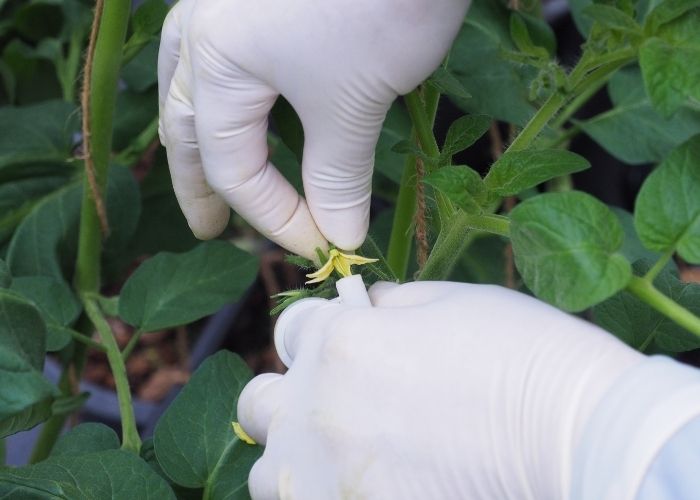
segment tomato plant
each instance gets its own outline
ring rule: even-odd
[[[136,427],[125,363],[138,339],[154,331],[189,324],[240,298],[256,277],[258,258],[224,240],[198,243],[190,234],[171,189],[163,150],[157,146],[158,106],[155,71],[160,27],[169,8],[163,0],[147,0],[134,11],[127,0],[99,1],[95,14],[83,0],[0,1],[6,21],[1,24],[0,181],[0,438],[44,424],[29,466],[0,469],[0,494],[49,498],[246,498],[248,470],[262,451],[234,432],[237,396],[252,374],[240,357],[224,350],[205,361],[159,421],[153,437],[143,442]],[[358,253],[374,261],[361,270],[367,283],[377,280],[458,280],[516,286],[567,311],[590,313],[593,320],[642,352],[676,353],[700,348],[700,285],[680,280],[677,264],[700,265],[700,3],[694,0],[570,0],[569,5],[577,27],[585,41],[574,65],[563,65],[556,58],[557,38],[542,17],[541,3],[475,0],[445,63],[421,86],[392,106],[377,145],[374,194],[387,209],[374,218],[368,240]],[[650,163],[656,166],[636,195],[634,214],[608,205],[590,194],[574,189],[577,176],[595,161],[570,150],[573,139],[585,135],[631,170]],[[105,351],[114,378],[121,412],[121,437],[104,424],[81,424],[60,436],[65,424],[89,396],[75,390],[89,350]],[[303,131],[293,109],[281,98],[273,110],[272,161],[299,189]],[[332,278],[317,286],[282,294],[278,310],[303,297],[333,295]],[[131,342],[121,349],[108,320],[116,316],[135,329]],[[485,169],[461,162],[478,144],[490,144],[491,157]],[[47,352],[59,360],[64,373],[56,386],[41,374]],[[443,135],[434,133],[443,102],[461,111]],[[610,100],[606,109],[586,119],[577,114],[591,99],[602,94]],[[130,273],[130,265],[144,255],[151,256]],[[149,157],[153,167],[142,173],[142,158]],[[301,258],[290,257],[295,264],[311,266]]]

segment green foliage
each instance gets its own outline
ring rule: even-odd
[[[0,438],[32,427],[44,420],[51,414],[51,405],[56,394],[55,388],[42,376],[46,341],[46,328],[38,310],[29,302],[7,290],[0,290],[0,346],[0,372],[3,382],[0,386]]]
[[[153,331],[189,323],[216,311],[226,304],[237,300],[248,288],[257,274],[257,259],[228,243],[220,241],[211,241],[200,244],[192,250],[183,254],[160,253],[142,264],[124,285],[119,302],[119,316],[141,331]]]
[[[424,179],[424,182],[434,187],[444,194],[456,205],[467,213],[480,213],[483,211],[482,207],[486,204],[488,194],[484,182],[479,174],[472,169],[466,166],[451,166],[441,168],[436,171]]]
[[[12,277],[6,262],[0,259],[0,288],[8,288],[12,283]]]
[[[524,151],[508,152],[501,156],[494,164],[484,180],[486,187],[491,191],[500,196],[509,196],[516,195],[527,189],[535,187],[544,182],[557,177],[581,171],[587,169],[590,165],[587,160],[576,154],[562,150],[539,150],[537,151]]]
[[[441,153],[443,158],[447,158],[468,148],[487,132],[492,122],[491,117],[480,115],[467,115],[456,120],[449,128]]]
[[[70,155],[73,144],[72,136],[78,129],[78,114],[74,105],[61,101],[46,101],[35,105],[17,108],[13,107],[0,108],[0,180],[4,171],[19,164],[59,161],[63,161]]]
[[[538,70],[507,59],[503,57],[502,48],[511,50],[515,49],[510,32],[510,12],[502,2],[489,0],[475,0],[471,6],[463,27],[453,45],[447,68],[473,98],[466,100],[454,100],[463,109],[471,113],[486,115],[501,120],[523,126],[534,112],[537,106],[529,100],[531,82],[535,79]]]
[[[580,311],[609,297],[626,286],[631,274],[630,263],[619,253],[624,237],[622,229],[613,213],[602,203],[589,195],[578,192],[545,194],[525,201],[513,209],[511,233],[516,265],[526,284],[539,297],[568,311]]]
[[[583,131],[614,156],[624,162],[632,165],[662,161],[672,149],[685,141],[695,134],[700,133],[700,112],[687,106],[679,110],[673,117],[666,119],[655,110],[645,91],[640,72],[637,68],[628,68],[616,74],[611,80],[608,89],[614,108],[584,122],[577,122]]]
[[[114,430],[104,424],[96,423],[84,423],[75,427],[58,439],[51,453],[51,457],[78,455],[118,449],[120,445],[119,439]]]
[[[40,312],[47,328],[46,351],[58,351],[67,345],[72,336],[65,329],[72,326],[82,310],[82,307],[70,288],[65,282],[49,276],[30,276],[14,278],[10,289],[23,296],[34,304]]]
[[[245,363],[233,353],[222,351],[205,361],[159,421],[155,431],[154,446],[158,464],[173,483],[189,488],[205,488],[205,498],[218,499],[230,499],[247,498],[247,471],[262,453],[260,446],[251,446],[238,439],[232,428],[232,422],[237,422],[236,405],[239,394],[252,375]]]
[[[115,448],[101,451],[80,453],[75,451],[50,458],[35,465],[17,469],[0,469],[0,495],[20,498],[45,499],[64,498],[74,500],[93,500],[99,498],[107,498],[115,500],[132,500],[136,498],[156,498],[166,500],[174,500],[175,496],[167,483],[150,468],[148,464],[132,453]]]
[[[598,324],[615,335],[629,345],[643,352],[659,350],[666,352],[681,352],[700,348],[700,339],[628,292],[622,292],[594,307],[594,315]],[[682,282],[671,273],[667,271],[660,274],[654,283],[660,291],[697,315],[700,314],[700,285]],[[633,267],[641,274],[649,270],[649,265],[641,261]]]
[[[642,242],[649,249],[659,252],[672,252],[676,249],[680,256],[690,263],[700,263],[700,187],[700,135],[675,149],[656,171],[651,174],[642,187],[637,199],[635,211],[635,226]]]

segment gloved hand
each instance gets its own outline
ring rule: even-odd
[[[254,499],[286,498],[310,500],[346,498],[381,499],[567,499],[575,444],[601,398],[623,373],[647,359],[599,328],[523,294],[496,286],[437,282],[418,282],[401,285],[381,283],[369,289],[373,307],[356,307],[319,299],[293,306],[283,315],[295,315],[294,308],[306,308],[293,321],[280,317],[287,327],[283,346],[293,360],[286,375],[258,375],[244,390],[238,404],[238,417],[243,428],[267,449],[250,474],[249,488]]]
[[[398,94],[408,93],[435,70],[447,52],[462,23],[470,0],[338,0],[321,2],[310,0],[264,0],[249,2],[238,0],[181,0],[168,15],[163,30],[158,64],[161,142],[166,146],[175,193],[194,235],[203,239],[215,237],[227,226],[230,206],[268,238],[293,252],[316,260],[315,247],[327,248],[326,239],[341,249],[354,250],[362,244],[367,232],[374,150],[387,110]],[[266,137],[269,113],[279,93],[285,96],[299,115],[304,127],[303,182],[309,207],[269,161]]]

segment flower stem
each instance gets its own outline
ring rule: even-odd
[[[108,361],[114,378],[120,411],[122,430],[122,448],[138,454],[141,446],[141,441],[136,424],[125,364],[113,333],[97,303],[94,299],[83,296],[85,310],[96,329],[106,350]]]
[[[645,278],[633,276],[626,289],[638,298],[652,307],[695,335],[700,337],[700,318],[685,308],[656,289],[652,283]]]

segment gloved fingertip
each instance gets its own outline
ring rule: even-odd
[[[279,386],[283,376],[272,372],[255,377],[245,386],[238,399],[237,412],[238,421],[242,428],[253,440],[262,445],[266,444],[268,429],[273,416],[280,403]]]
[[[350,209],[331,212],[326,211],[312,210],[315,219],[320,231],[327,240],[336,247],[344,251],[355,251],[363,244],[367,236],[369,225],[369,214],[363,209]]]
[[[209,240],[217,237],[224,231],[228,224],[230,216],[230,208],[221,200],[213,192],[209,200],[191,200],[182,202],[181,206],[189,226],[195,237],[201,240]]]

